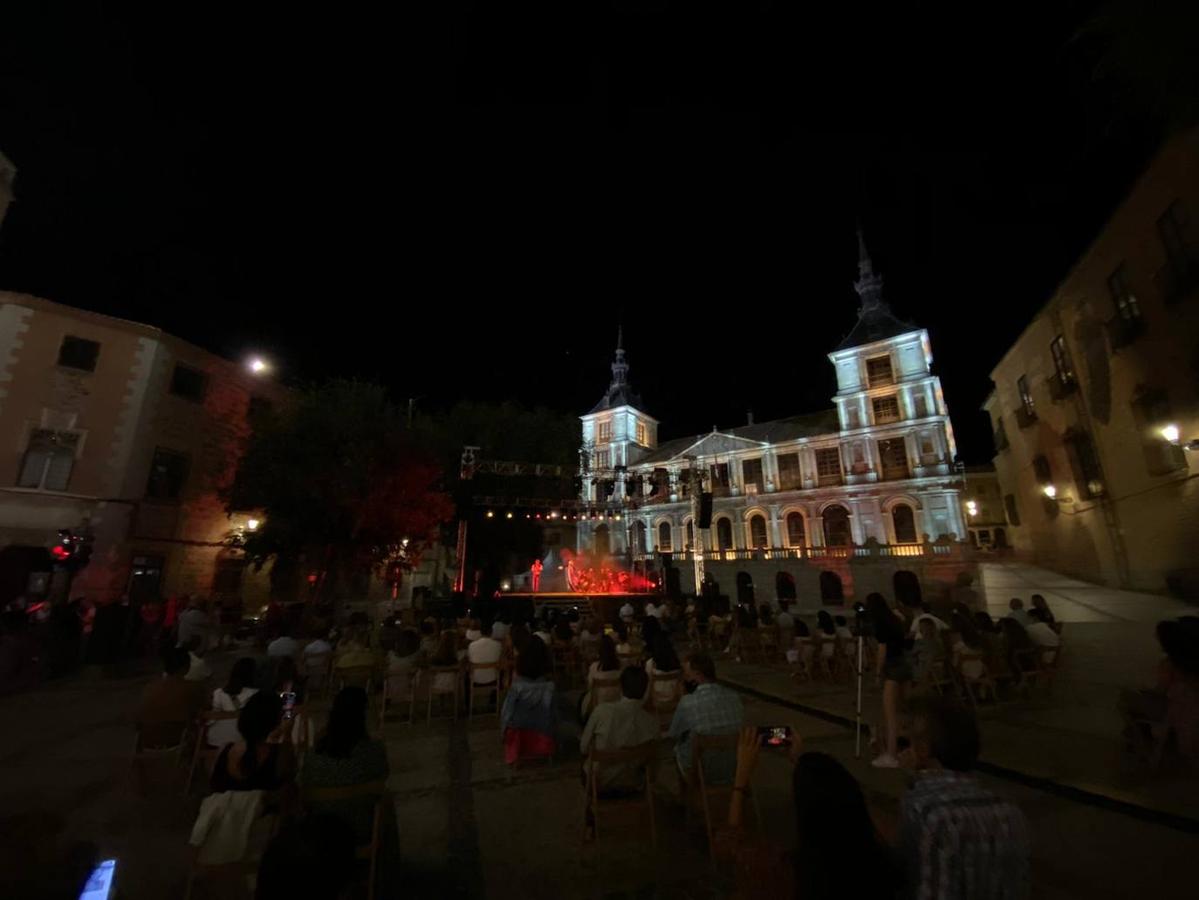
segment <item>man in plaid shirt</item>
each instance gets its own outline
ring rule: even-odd
[[[717,684],[715,664],[709,656],[703,653],[693,653],[685,660],[683,673],[685,681],[697,684],[695,690],[681,699],[676,709],[668,734],[676,741],[675,754],[680,771],[686,776],[691,772],[693,735],[714,735],[737,734],[743,723],[743,707],[739,695]],[[714,783],[727,783],[731,781],[736,765],[735,753],[723,753],[705,755],[704,777]]]
[[[901,801],[900,845],[907,871],[910,896],[922,900],[1022,900],[1030,894],[1030,844],[1025,817],[1016,805],[986,790],[969,771],[977,761],[981,741],[974,715],[959,703],[937,698],[913,705],[909,726],[910,742],[900,761],[916,772],[913,784]]]

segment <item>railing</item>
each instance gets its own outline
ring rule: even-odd
[[[920,557],[928,555],[945,556],[959,552],[966,545],[959,543],[908,543],[904,544],[875,544],[842,546],[747,548],[732,548],[703,551],[705,561],[758,561],[795,559],[810,560],[882,557]],[[634,555],[636,559],[652,559],[665,555],[677,562],[690,562],[694,553],[690,550],[676,550]]]

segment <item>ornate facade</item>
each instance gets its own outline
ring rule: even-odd
[[[954,470],[955,442],[938,377],[931,372],[932,354],[927,331],[897,318],[882,297],[882,283],[859,236],[859,277],[855,286],[861,301],[857,324],[828,357],[836,371],[838,389],[830,410],[658,442],[658,421],[648,413],[629,383],[624,349],[619,339],[608,392],[582,419],[581,504],[590,511],[579,519],[579,550],[597,553],[630,554],[634,558],[663,553],[689,559],[696,540],[694,493],[697,484],[714,496],[711,528],[699,531],[707,560],[848,557],[861,553],[919,557],[935,542],[963,541],[968,534],[961,505],[961,477]]]

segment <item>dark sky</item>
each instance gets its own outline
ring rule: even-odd
[[[988,372],[1119,200],[1159,139],[1155,122],[1116,100],[1110,83],[1093,75],[1104,42],[1074,38],[1095,4],[1068,2],[1026,5],[891,3],[884,7],[736,2],[502,3],[442,3],[443,20],[391,20],[332,6],[281,16],[232,4],[122,13],[91,4],[22,3],[7,11],[0,41],[0,149],[18,165],[18,198],[0,235],[0,287],[148,322],[229,356],[264,347],[292,380],[344,375],[375,377],[427,407],[463,398],[516,400],[582,413],[604,392],[618,319],[623,318],[632,376],[666,437],[742,423],[750,406],[759,420],[826,407],[834,387],[825,354],[854,323],[855,222],[861,219],[895,311],[928,328],[965,459],[990,458],[989,430],[978,408],[988,390]]]

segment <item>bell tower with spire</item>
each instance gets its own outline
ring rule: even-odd
[[[643,410],[641,399],[629,382],[629,368],[623,343],[623,326],[619,325],[614,359],[611,365],[611,381],[606,391],[597,404],[586,414],[581,416],[583,445],[581,453],[584,482],[581,500],[601,503],[624,496],[616,492],[624,490],[624,467],[634,463],[657,445],[658,421]],[[606,481],[616,482],[611,496],[606,494]]]

